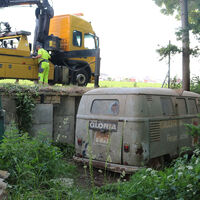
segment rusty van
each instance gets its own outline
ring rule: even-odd
[[[191,147],[195,144],[192,137],[187,134],[185,124],[192,123],[197,124],[199,120],[197,116],[200,111],[200,95],[192,92],[160,88],[98,88],[90,91],[84,94],[80,103],[77,115],[75,142],[76,154],[74,157],[75,161],[86,163],[91,162],[95,168],[102,168],[116,172],[126,171],[126,173],[131,173],[137,170],[141,167],[150,165],[154,166],[161,165],[165,159],[171,158],[179,154],[182,147],[186,146]]]

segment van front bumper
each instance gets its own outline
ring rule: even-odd
[[[127,174],[131,174],[137,171],[143,167],[141,167],[133,166],[123,165],[105,162],[101,161],[93,160],[91,162],[93,167],[102,169],[118,173],[122,173],[123,171]],[[84,164],[89,165],[90,160],[86,158],[83,158],[75,156],[73,158],[75,162]]]

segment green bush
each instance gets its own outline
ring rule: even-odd
[[[26,134],[19,134],[18,130],[14,127],[11,127],[10,130],[7,130],[0,146],[0,165],[2,170],[7,170],[10,174],[8,181],[10,188],[10,193],[11,199],[56,199],[44,196],[46,195],[50,195],[48,191],[52,190],[55,195],[56,191],[58,194],[62,196],[62,192],[64,191],[60,185],[60,190],[55,190],[60,184],[56,183],[52,183],[51,180],[61,178],[74,176],[75,172],[75,166],[71,165],[67,163],[63,160],[63,156],[59,148],[51,145],[51,142],[45,139],[45,135],[40,135],[35,138],[31,138]],[[25,198],[26,194],[32,195],[36,190],[38,193],[38,189],[40,191],[37,195],[41,198]],[[44,198],[40,197],[43,196]],[[65,191],[66,194],[66,188]]]
[[[189,161],[187,155],[182,158],[177,159],[175,163],[171,168],[167,168],[163,171],[156,171],[149,168],[141,170],[132,176],[129,182],[123,183],[119,183],[112,185],[108,185],[98,190],[98,199],[122,199],[132,200],[130,199],[139,200],[182,200],[186,199],[199,200],[200,192],[200,159],[199,157],[200,149],[197,149],[191,159]]]
[[[53,144],[58,147],[59,147],[62,152],[64,157],[68,159],[72,159],[75,154],[75,146],[70,144],[55,143]]]
[[[191,80],[190,87],[191,91],[198,93],[200,93],[200,80],[199,76],[195,76],[191,78]]]

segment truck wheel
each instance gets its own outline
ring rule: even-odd
[[[76,75],[76,82],[78,85],[79,86],[86,86],[88,82],[88,75],[86,71],[85,70],[81,70],[77,72]]]

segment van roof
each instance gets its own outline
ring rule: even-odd
[[[199,97],[200,99],[200,94],[194,93],[195,92],[184,91],[181,89],[176,89],[158,88],[98,88],[89,91],[84,95],[111,95],[109,94],[116,95],[123,95],[140,94],[155,95],[159,95],[176,96],[182,96],[195,97]]]

